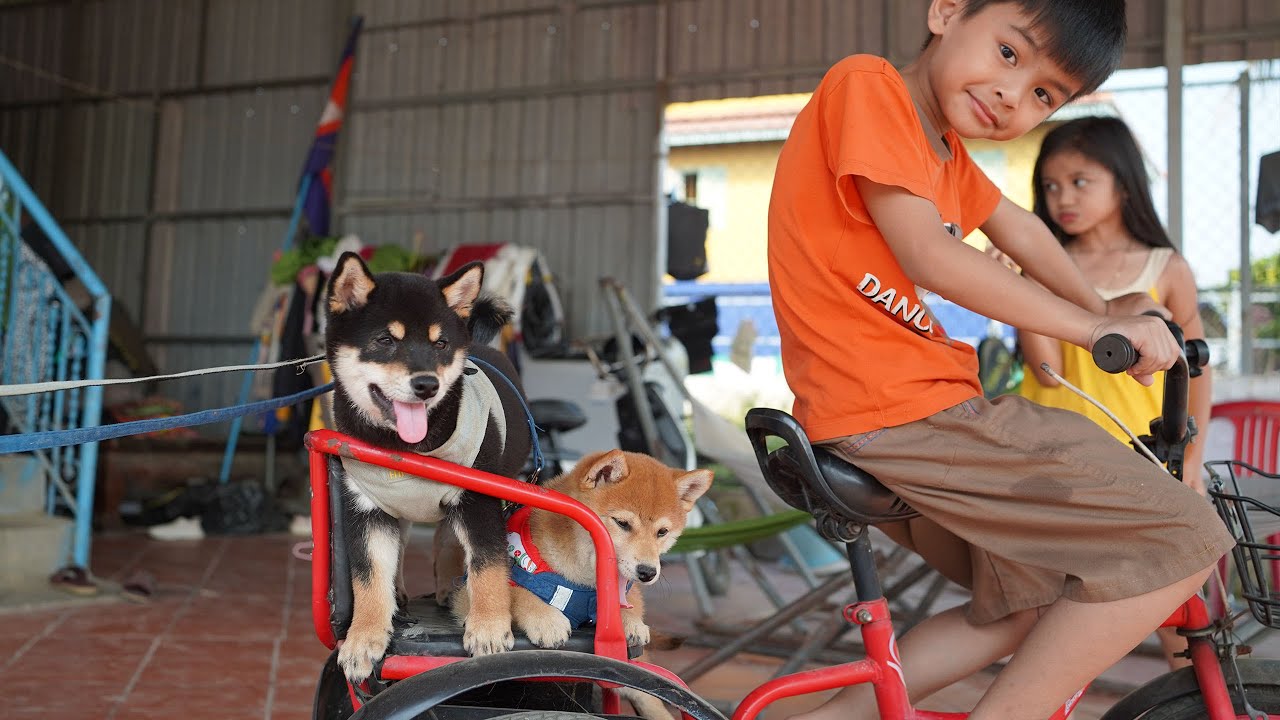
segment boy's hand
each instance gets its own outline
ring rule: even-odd
[[[1138,362],[1126,372],[1146,387],[1154,383],[1153,373],[1165,370],[1172,366],[1182,352],[1164,320],[1150,316],[1107,317],[1096,326],[1091,334],[1089,351],[1100,338],[1113,333],[1127,337],[1139,354]]]
[[[1154,300],[1149,294],[1141,292],[1133,292],[1106,301],[1106,315],[1111,316],[1142,315],[1153,311],[1166,320],[1172,319],[1172,314],[1168,309]]]

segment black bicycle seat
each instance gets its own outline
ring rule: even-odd
[[[814,448],[797,421],[787,413],[769,408],[753,408],[746,415],[746,429],[765,479],[778,496],[792,506],[817,516],[829,515],[861,525],[870,525],[909,519],[920,514],[883,485],[871,474],[844,460],[823,447]],[[765,443],[769,436],[779,437],[786,442],[785,446],[769,452]]]
[[[587,419],[579,406],[571,402],[555,399],[539,399],[529,401],[529,408],[535,423],[540,428],[549,432],[567,432],[580,427],[586,423]]]

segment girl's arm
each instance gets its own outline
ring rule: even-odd
[[[1196,284],[1188,263],[1179,253],[1171,256],[1158,281],[1158,291],[1173,315],[1173,321],[1181,326],[1186,340],[1203,339],[1205,334],[1199,311],[1199,304]],[[1187,447],[1184,465],[1186,483],[1202,494],[1206,492],[1202,472],[1204,448],[1208,430],[1212,399],[1212,383],[1210,367],[1204,367],[1201,376],[1190,381],[1188,412],[1195,418],[1199,432],[1195,442]]]
[[[1061,344],[1058,340],[1026,331],[1019,331],[1018,337],[1024,360],[1039,384],[1044,387],[1055,387],[1060,384],[1044,372],[1040,367],[1041,363],[1046,363],[1061,375],[1063,371],[1063,357]]]

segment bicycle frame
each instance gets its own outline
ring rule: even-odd
[[[889,609],[878,580],[868,534],[864,528],[855,541],[846,545],[859,602],[847,606],[843,613],[846,620],[860,627],[866,657],[861,660],[780,677],[760,685],[744,698],[731,720],[753,720],[770,704],[783,698],[868,683],[873,685],[881,720],[963,720],[969,713],[939,712],[915,709],[908,698]],[[1237,720],[1211,634],[1214,627],[1202,598],[1197,594],[1177,609],[1161,626],[1189,630],[1188,643],[1195,673],[1207,707],[1207,720]],[[1048,720],[1064,720],[1069,717],[1088,687],[1067,699]]]

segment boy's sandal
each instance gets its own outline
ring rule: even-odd
[[[88,596],[97,594],[99,590],[98,586],[94,583],[85,569],[78,566],[67,566],[57,571],[50,576],[49,583],[54,588],[77,595]]]
[[[138,603],[148,603],[155,593],[156,587],[155,578],[148,572],[140,570],[134,572],[122,583],[121,594],[126,599]]]

